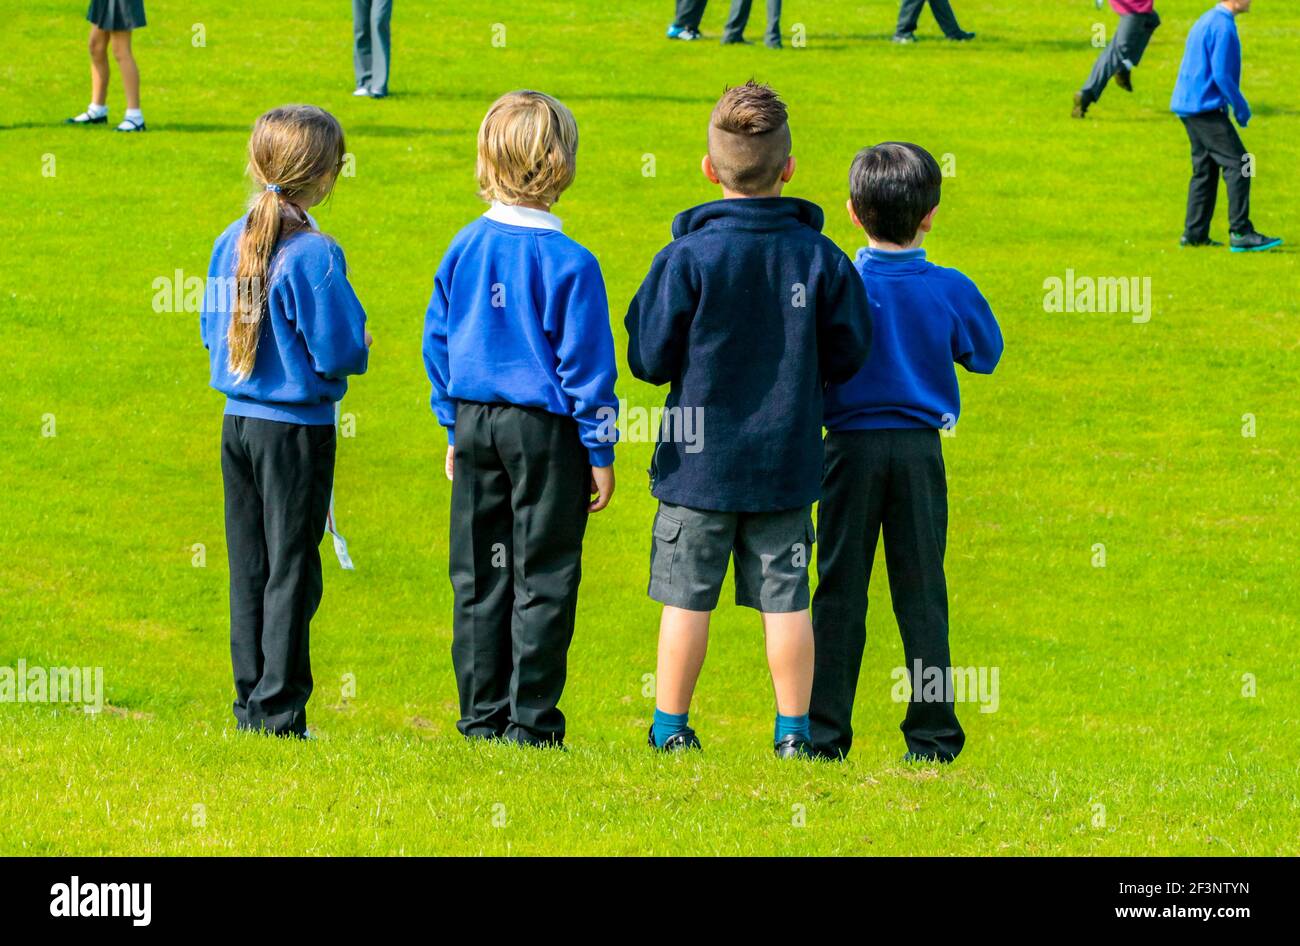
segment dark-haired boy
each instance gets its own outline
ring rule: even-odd
[[[821,232],[823,212],[813,203],[780,195],[795,170],[786,107],[772,88],[752,82],[726,92],[712,113],[703,172],[724,197],[679,214],[673,224],[673,241],[657,255],[627,314],[629,369],[640,380],[670,385],[662,433],[651,463],[651,490],[660,502],[653,528],[649,596],[664,605],[660,627],[656,707],[649,744],[666,752],[700,747],[687,715],[707,647],[710,613],[716,607],[729,562],[735,558],[736,603],[761,612],[777,707],[774,748],[780,758],[810,755],[808,708],[814,663],[807,571],[814,535],[810,506],[821,495],[823,386],[851,378],[868,355],[871,329],[866,292],[848,257]],[[693,416],[698,439],[674,437],[668,418]]]
[[[845,757],[852,743],[851,715],[864,648],[869,582],[879,536],[883,528],[889,583],[913,692],[902,727],[910,760],[950,762],[961,750],[965,737],[954,712],[948,637],[948,607],[944,567],[947,521],[947,488],[939,431],[955,424],[961,407],[954,363],[976,373],[992,373],[1004,346],[996,318],[974,283],[960,272],[928,263],[921,245],[938,209],[943,174],[932,155],[914,144],[889,142],[859,152],[852,165],[848,211],[855,225],[865,229],[869,244],[855,261],[872,303],[873,345],[868,361],[850,381],[830,385],[825,396],[826,462],[818,524],[821,549],[818,558],[819,584],[812,604],[817,663],[811,705],[812,736],[818,756]],[[942,694],[922,684],[942,674]]]

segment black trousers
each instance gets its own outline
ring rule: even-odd
[[[567,653],[573,636],[581,571],[581,551],[590,500],[591,467],[574,420],[534,408],[464,402],[457,407],[451,512],[450,571],[454,600],[452,655],[460,701],[459,730],[467,737],[501,737],[528,744],[562,743],[566,719],[558,707],[567,674]]]
[[[1251,178],[1245,174],[1243,159],[1247,151],[1226,110],[1181,117],[1190,139],[1193,172],[1190,184],[1184,237],[1189,241],[1200,242],[1208,238],[1217,200],[1218,178],[1221,172],[1228,193],[1230,232],[1244,234],[1254,231],[1250,216]]]
[[[913,676],[919,660],[923,671],[936,667],[947,678],[951,666],[948,637],[948,606],[944,568],[947,522],[947,487],[939,433],[935,430],[895,429],[827,433],[825,442],[826,464],[818,521],[818,584],[812,605],[816,658],[810,713],[814,745],[821,754],[846,756],[852,745],[851,716],[864,649],[869,584],[878,539],[883,529],[889,585],[913,690],[901,727],[909,752],[949,762],[962,750],[965,736],[956,718],[950,690],[943,701],[925,702]]]
[[[302,425],[226,415],[223,420],[221,454],[230,581],[231,652],[236,694],[233,710],[239,728],[300,735],[306,734],[306,705],[313,688],[309,657],[309,625],[323,595],[319,545],[323,536],[333,480],[336,440],[334,426]]]
[[[1106,86],[1116,73],[1122,70],[1135,68],[1140,62],[1155,30],[1159,27],[1161,21],[1158,15],[1153,11],[1149,13],[1121,15],[1119,24],[1113,37],[1097,59],[1087,81],[1081,90],[1086,101],[1092,103],[1099,100]]]
[[[928,0],[933,16],[945,36],[952,36],[962,32],[949,0]],[[917,28],[921,11],[927,0],[901,0],[898,20],[895,34],[912,34]]]

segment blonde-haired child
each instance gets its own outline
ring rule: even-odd
[[[604,281],[595,256],[561,232],[561,220],[549,211],[575,177],[578,131],[573,115],[560,101],[537,91],[515,91],[502,96],[490,107],[479,130],[477,168],[480,195],[492,207],[456,235],[438,267],[427,313],[423,348],[436,418],[448,433],[446,472],[451,479],[450,574],[454,597],[452,654],[460,698],[459,729],[466,738],[502,738],[528,745],[559,745],[565,737],[565,717],[557,706],[564,685],[581,573],[581,550],[588,514],[605,508],[613,492],[616,367]]]
[[[313,106],[284,106],[259,117],[250,139],[248,171],[258,189],[247,214],[230,225],[215,242],[200,329],[210,355],[211,385],[227,396],[221,445],[230,582],[231,651],[236,693],[234,712],[239,728],[302,737],[307,735],[305,707],[312,689],[308,644],[310,621],[321,601],[322,579],[319,551],[331,494],[335,455],[334,405],[347,391],[347,376],[366,372],[370,340],[365,313],[347,279],[344,253],[334,241],[317,231],[307,211],[330,195],[345,154],[344,133],[333,115]]]

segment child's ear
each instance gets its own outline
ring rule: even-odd
[[[701,169],[703,174],[713,185],[720,185],[720,180],[713,167],[710,156],[706,153],[701,162]]]
[[[925,216],[921,222],[920,227],[921,232],[929,233],[931,230],[935,216],[939,209],[937,205]]]
[[[796,159],[791,155],[787,160],[785,167],[781,175],[781,182],[788,183],[794,175],[796,168]]]
[[[846,208],[850,219],[855,228],[864,229],[863,225],[860,220],[853,205],[852,198],[846,200]]]

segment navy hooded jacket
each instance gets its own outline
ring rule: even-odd
[[[717,200],[683,212],[673,221],[673,242],[659,251],[624,320],[629,334],[628,364],[633,376],[656,385],[670,385],[663,425],[651,468],[651,492],[662,501],[698,509],[743,512],[777,511],[810,505],[819,498],[823,463],[822,430],[824,386],[849,380],[868,358],[872,331],[865,287],[847,255],[822,233],[822,209],[803,199],[777,197]],[[690,441],[673,433],[686,411],[698,424]]]

